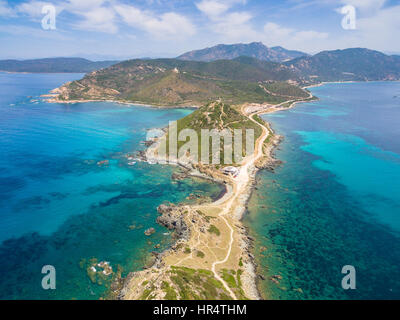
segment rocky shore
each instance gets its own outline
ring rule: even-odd
[[[190,231],[184,219],[184,213],[181,211],[185,210],[181,207],[176,206],[172,204],[170,205],[166,205],[162,204],[156,209],[160,215],[157,219],[157,223],[165,227],[170,230],[174,231],[176,236],[177,240],[188,240],[190,236]]]
[[[268,142],[264,141],[261,146],[262,154],[254,163],[245,166],[246,173],[245,185],[236,183],[224,176],[214,169],[209,167],[191,163],[189,159],[168,163],[178,165],[184,168],[184,173],[174,175],[173,179],[181,179],[189,175],[197,176],[226,184],[226,193],[222,198],[212,203],[203,206],[202,208],[224,207],[224,203],[233,197],[234,193],[239,187],[241,191],[239,195],[235,195],[231,220],[235,229],[234,238],[239,249],[238,259],[241,266],[241,280],[244,297],[255,300],[262,298],[257,288],[257,267],[253,253],[254,247],[254,239],[249,235],[249,231],[244,227],[241,221],[247,209],[247,205],[252,191],[255,186],[255,177],[258,169],[267,169],[272,171],[282,163],[274,158],[274,150],[284,138],[274,134],[266,122],[264,128],[269,131]],[[144,284],[150,281],[169,281],[168,275],[171,271],[171,256],[180,256],[184,250],[193,258],[193,250],[188,249],[191,240],[193,243],[194,234],[205,233],[210,223],[203,215],[199,215],[200,210],[196,210],[196,206],[167,205],[163,204],[157,208],[160,215],[157,219],[158,223],[173,231],[175,242],[171,248],[155,256],[152,268],[130,274],[127,278],[119,296],[120,299],[137,299],[142,296],[144,291],[139,289],[134,289],[141,280]],[[163,158],[158,156],[157,151],[165,135],[156,139],[146,152],[145,157],[150,163],[165,162]],[[150,298],[161,299],[165,298],[161,287],[152,287],[156,292]],[[232,296],[238,296],[228,289]],[[178,264],[185,260],[184,257]]]

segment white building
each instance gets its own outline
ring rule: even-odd
[[[240,169],[236,167],[230,166],[223,168],[222,171],[225,175],[229,175],[235,178],[236,177],[239,175],[240,171]]]

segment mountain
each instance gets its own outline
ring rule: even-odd
[[[209,48],[187,52],[177,58],[182,60],[203,61],[207,62],[212,61],[226,59],[230,60],[242,56],[244,56],[256,58],[260,60],[275,62],[281,62],[308,55],[307,54],[299,51],[288,50],[281,47],[275,47],[269,48],[260,42],[254,42],[249,44],[240,44],[226,45],[222,44]]]
[[[313,56],[299,58],[283,63],[289,67],[300,77],[305,77],[314,82],[323,81],[362,81],[385,80],[396,80],[400,79],[400,56],[389,56],[377,51],[361,48],[352,48],[343,50],[325,51],[321,52]]]
[[[278,64],[247,58],[240,58],[236,60],[221,60],[207,63],[203,62],[184,61],[175,59],[135,60],[125,61],[104,69],[87,74],[83,79],[69,83],[59,88],[55,92],[59,94],[58,100],[64,101],[85,100],[116,100],[130,102],[137,102],[158,105],[200,105],[222,98],[224,102],[236,104],[247,102],[262,102],[279,103],[287,100],[287,92],[290,92],[290,96],[300,98],[308,96],[307,92],[296,86],[281,81],[297,78],[295,74],[289,67]],[[264,81],[279,81],[272,85]]]
[[[13,72],[45,73],[85,73],[108,67],[118,62],[116,61],[101,61],[95,62],[81,58],[47,58],[45,59],[21,60],[0,60],[0,71]]]
[[[299,87],[324,81],[355,81],[400,80],[400,56],[389,56],[376,51],[358,48],[344,50],[324,51],[313,56],[301,57],[282,63],[264,61],[251,57],[242,56],[229,60],[218,60],[209,62],[189,61],[178,59],[130,60],[115,64],[107,68],[88,73],[83,79],[66,84],[56,90],[58,101],[106,100],[113,100],[142,103],[156,105],[201,105],[220,99],[225,103],[231,104],[252,103],[270,103],[275,104],[290,100],[303,99],[308,97],[308,93]]]

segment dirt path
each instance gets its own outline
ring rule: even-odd
[[[263,129],[255,144],[254,153],[245,157],[242,162],[239,173],[236,178],[230,177],[230,183],[231,189],[223,200],[213,204],[206,204],[205,206],[215,210],[215,213],[209,213],[218,220],[219,227],[222,227],[224,231],[223,243],[218,243],[214,244],[213,241],[208,241],[198,228],[195,221],[188,218],[187,222],[189,229],[193,231],[190,242],[188,244],[191,250],[187,255],[184,252],[178,253],[176,257],[171,257],[167,264],[172,265],[192,267],[196,262],[197,257],[195,253],[205,249],[211,253],[208,262],[199,262],[206,268],[211,271],[216,280],[218,280],[232,299],[237,300],[239,293],[232,289],[219,273],[224,266],[230,266],[240,248],[240,231],[236,229],[238,221],[235,215],[238,208],[244,208],[243,195],[248,193],[248,190],[252,177],[250,170],[260,158],[264,156],[264,144],[269,135],[269,130],[267,127],[253,119],[253,116],[265,110],[253,112],[246,116],[243,105],[240,112]],[[155,277],[152,273],[148,273],[144,277],[132,280],[132,291],[137,290],[138,284],[148,279],[148,277]],[[188,212],[204,208],[201,205],[197,206],[187,206]],[[163,290],[158,293],[163,297]],[[143,294],[140,289],[137,294]],[[222,120],[223,109],[220,116]],[[254,284],[247,284],[250,287]]]
[[[250,166],[254,164],[263,154],[263,145],[269,134],[268,129],[263,125],[253,119],[254,114],[248,116],[250,120],[257,124],[263,129],[263,133],[257,140],[254,154],[244,160],[244,162],[240,168],[240,174],[233,180],[235,181],[233,187],[234,189],[232,195],[225,203],[221,204],[224,208],[218,215],[223,219],[230,231],[230,241],[227,253],[224,259],[215,261],[212,265],[212,269],[211,269],[214,274],[215,278],[222,282],[225,288],[230,294],[233,299],[237,299],[235,295],[226,283],[218,274],[216,271],[216,266],[220,264],[224,264],[228,260],[231,253],[232,247],[234,240],[234,230],[227,220],[224,216],[231,212],[232,214],[234,207],[234,203],[240,196],[245,190],[250,180],[249,171]]]

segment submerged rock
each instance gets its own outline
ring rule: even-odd
[[[157,231],[152,227],[150,228],[145,230],[144,233],[146,236],[150,236],[150,235],[155,233]]]

